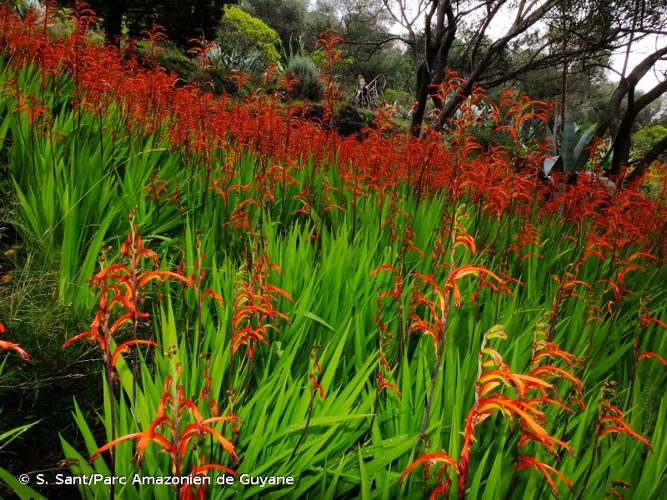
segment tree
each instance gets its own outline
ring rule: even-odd
[[[430,125],[441,130],[477,84],[487,89],[513,81],[531,72],[548,68],[561,68],[561,101],[562,115],[566,113],[570,69],[583,59],[604,67],[609,53],[626,45],[632,37],[636,40],[659,28],[665,23],[664,4],[661,0],[505,0],[472,0],[457,2],[450,0],[420,0],[411,11],[409,0],[383,0],[394,20],[402,26],[404,34],[400,37],[410,46],[417,67],[416,106],[412,121],[413,132],[417,135],[421,128],[427,101],[431,98],[437,110],[437,116]],[[444,103],[435,89],[441,83],[447,69],[452,67],[453,49],[465,39],[465,48],[461,58],[463,62],[463,83],[461,92],[446,97]],[[642,22],[633,24],[632,6],[641,3]],[[497,65],[498,58],[503,58],[512,64]],[[523,57],[513,57],[520,53]]]
[[[369,81],[378,75],[382,75],[393,85],[402,88],[404,81],[412,80],[409,58],[406,62],[404,47],[396,44],[398,39],[396,35],[391,34],[389,26],[391,20],[381,0],[318,0],[314,8],[307,14],[304,44],[307,49],[313,49],[320,33],[330,29],[336,30],[343,39],[343,54],[346,64],[340,71],[340,76],[344,83],[355,84],[360,73]]]
[[[638,83],[654,66],[659,60],[667,60],[667,44],[648,55],[627,74],[622,76],[608,103],[607,119],[601,123],[598,132],[600,134],[608,130],[613,140],[610,174],[615,176],[619,174],[623,165],[629,165],[630,156],[632,145],[632,135],[635,123],[640,112],[657,100],[667,92],[667,72],[663,72],[663,80],[642,95],[636,96],[636,87]],[[630,181],[640,178],[653,161],[659,157],[667,148],[667,139],[659,141],[640,159],[634,164],[634,169],[627,179]]]
[[[144,29],[148,29],[155,23],[163,27],[168,38],[185,48],[189,40],[198,37],[203,37],[210,40],[214,37],[218,23],[221,17],[224,5],[236,3],[235,0],[159,0],[155,1],[143,0],[88,0],[89,5],[102,19],[107,40],[118,45],[124,25],[127,27],[131,36],[139,36]],[[78,3],[74,0],[70,0],[65,3],[70,7],[74,7]]]
[[[560,124],[564,123],[561,117],[565,116],[575,123],[595,123],[604,118],[607,102],[615,86],[608,82],[603,66],[608,64],[607,57],[603,57],[600,64],[583,59],[567,63],[566,88],[566,100],[563,99],[563,68],[555,65],[527,72],[514,78],[512,83],[524,93],[534,99],[551,102],[560,102],[561,108],[566,112],[557,116]],[[518,66],[530,55],[519,51],[509,63],[507,67]]]
[[[241,0],[240,7],[247,12],[263,21],[277,32],[284,46],[289,46],[289,44],[298,40],[300,36],[304,33],[307,13],[307,0]]]
[[[431,126],[440,130],[447,119],[451,117],[494,62],[507,50],[511,42],[515,42],[557,5],[558,0],[549,0],[528,2],[520,0],[511,11],[512,3],[508,0],[475,0],[464,2],[455,2],[451,0],[420,0],[411,15],[409,2],[405,0],[383,0],[388,11],[395,21],[402,26],[407,35],[403,39],[411,48],[417,69],[416,91],[416,105],[412,118],[412,130],[417,136],[420,132],[428,99],[432,99],[435,106],[439,111]],[[465,27],[470,29],[465,51],[464,58],[468,63],[461,92],[448,97],[444,102],[436,89],[441,84],[450,65],[450,55],[458,36]],[[505,19],[509,15],[513,21],[502,36],[491,39],[489,29],[501,14]],[[423,31],[419,31],[419,25],[423,21]]]
[[[91,0],[88,4],[102,19],[104,32],[109,43],[118,44],[119,42],[122,30],[123,18],[132,2],[128,0],[106,1],[108,0]],[[73,8],[76,4],[75,0],[66,3]]]
[[[401,39],[409,46],[414,60],[416,71],[415,94],[416,106],[413,111],[411,127],[414,134],[419,136],[428,98],[436,95],[430,90],[440,83],[444,77],[450,50],[454,42],[458,26],[453,4],[450,0],[419,0],[414,13],[410,13],[407,0],[397,0],[393,3],[388,0],[383,0],[389,14],[397,24],[401,25],[406,33]],[[418,24],[423,16],[423,33],[419,32]]]
[[[339,30],[340,24],[338,19],[335,5],[331,2],[327,0],[317,0],[314,7],[307,12],[305,25],[305,29],[303,35],[303,41],[306,49],[313,50],[316,46],[320,33],[333,29]]]

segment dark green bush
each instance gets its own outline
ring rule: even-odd
[[[216,63],[207,65],[203,67],[195,60],[189,57],[178,48],[174,46],[167,45],[158,52],[156,58],[158,63],[165,68],[167,72],[175,74],[181,79],[183,83],[195,83],[203,87],[216,93],[235,93],[236,89],[230,77],[230,71],[225,67]]]

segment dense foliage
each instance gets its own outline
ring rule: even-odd
[[[170,39],[185,47],[190,39],[198,37],[203,37],[209,40],[214,38],[225,5],[234,4],[236,0],[90,0],[86,2],[79,0],[65,0],[56,3],[74,8],[88,6],[100,15],[105,32],[109,40],[116,44],[123,35],[138,36],[145,30],[150,29],[155,24],[162,26]],[[17,0],[19,3],[26,0]]]
[[[12,209],[19,236],[42,268],[53,272],[57,301],[69,311],[62,349],[92,358],[102,395],[99,406],[90,410],[77,398],[71,417],[78,431],[62,429],[55,467],[73,474],[207,476],[293,476],[295,485],[208,486],[77,485],[83,497],[155,498],[244,497],[267,493],[292,498],[420,498],[427,494],[476,498],[540,498],[549,494],[583,498],[624,495],[630,498],[660,498],[667,493],[664,477],[667,460],[665,373],[667,302],[665,189],[654,199],[641,193],[637,182],[611,193],[595,174],[570,185],[545,181],[538,174],[550,147],[541,138],[553,106],[506,89],[495,102],[476,89],[443,134],[430,133],[420,139],[397,133],[382,112],[363,134],[343,139],[330,127],[339,94],[331,70],[342,56],[331,32],[320,39],[325,64],[323,114],[318,122],[301,119],[308,111],[280,98],[295,82],[267,73],[264,88],[247,88],[248,78],[238,72],[234,79],[246,96],[237,100],[181,84],[161,68],[121,58],[117,48],[87,42],[92,16],[76,12],[69,36],[52,37],[46,20],[29,15],[23,20],[3,6],[0,11],[0,137],[11,183]],[[0,301],[1,376],[51,356],[24,327],[20,309],[10,314]],[[0,467],[0,480],[22,497],[41,497],[14,477],[32,471],[11,460],[9,470]],[[23,421],[20,428],[5,429],[0,419],[0,448],[7,437],[19,443],[30,433],[52,431],[46,422]],[[477,136],[482,105],[499,141],[480,145]],[[462,81],[451,73],[440,89],[444,96],[459,90]],[[589,149],[591,165],[598,166],[602,156],[594,143]]]
[[[280,57],[277,48],[280,42],[278,34],[261,20],[252,16],[246,12],[235,6],[226,6],[224,12],[218,33],[218,42],[224,52],[240,51],[241,55],[248,56],[257,51],[262,58],[264,69],[268,64],[278,62]]]

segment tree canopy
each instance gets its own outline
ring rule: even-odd
[[[160,25],[164,30],[169,39],[185,47],[190,39],[202,37],[210,40],[214,38],[225,5],[237,3],[235,0],[158,0],[154,1],[144,0],[88,0],[88,4],[103,20],[104,29],[110,41],[116,41],[125,29],[129,35],[138,36],[144,29],[150,29],[153,23]],[[76,1],[69,0],[65,3],[71,7],[76,5]]]

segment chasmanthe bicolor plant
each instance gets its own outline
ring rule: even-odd
[[[611,194],[597,176],[583,176],[573,185],[546,182],[539,173],[550,148],[545,133],[554,106],[505,89],[497,98],[477,87],[442,133],[402,134],[387,110],[357,136],[340,137],[331,125],[341,95],[334,76],[342,55],[337,34],[323,33],[320,43],[325,66],[322,77],[327,92],[324,113],[288,99],[292,80],[273,67],[260,76],[235,72],[238,95],[215,95],[208,87],[185,83],[156,64],[163,39],[157,26],[144,33],[144,42],[105,46],[89,35],[96,22],[90,11],[78,7],[64,18],[68,29],[55,30],[53,13],[20,17],[0,5],[0,148],[19,234],[39,270],[58,277],[53,299],[66,311],[64,347],[87,345],[98,355],[102,404],[76,394],[73,415],[77,432],[65,429],[61,437],[63,464],[74,474],[239,477],[235,484],[220,488],[78,485],[84,497],[160,498],[281,496],[292,498],[420,498],[424,495],[537,499],[545,496],[658,498],[664,495],[664,472],[667,461],[665,370],[667,191],[651,197],[634,184]],[[3,378],[24,375],[24,348],[35,346],[13,284],[1,284],[0,315],[12,318],[12,335],[1,335]],[[240,484],[241,477],[293,476],[293,485]],[[25,472],[12,465],[12,475],[0,468],[0,479],[22,496],[33,496],[12,476]],[[461,79],[452,72],[436,91],[443,98],[461,89]],[[193,52],[204,70],[210,47],[198,39]],[[604,166],[598,150],[590,149],[588,163],[595,172]]]

